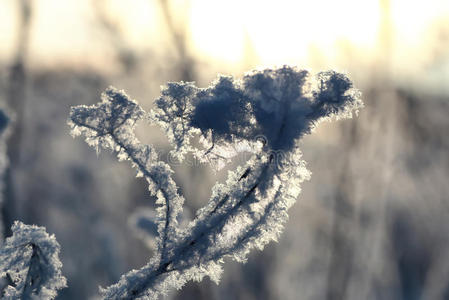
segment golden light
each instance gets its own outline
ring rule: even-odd
[[[432,55],[429,43],[425,43],[430,24],[437,18],[449,14],[449,0],[414,1],[398,0],[323,0],[303,1],[281,0],[274,1],[260,0],[169,0],[175,25],[186,30],[189,52],[201,61],[225,64],[231,69],[242,65],[249,56],[259,65],[273,65],[288,64],[309,65],[311,56],[315,55],[326,63],[338,60],[338,44],[350,45],[367,60],[374,59],[382,46],[380,40],[382,29],[391,34],[394,62],[405,66],[407,61],[414,60],[419,63]],[[99,35],[92,4],[95,0],[34,0],[33,24],[30,36],[30,56],[35,62],[52,61],[81,62],[103,64],[110,45]],[[164,55],[174,42],[167,33],[167,28],[158,0],[105,0],[106,13],[119,23],[129,46],[140,51],[151,49],[152,53]],[[13,51],[17,32],[17,3],[13,0],[0,1],[0,59],[7,60]],[[389,27],[385,30],[385,12],[381,4],[388,6]]]
[[[242,49],[246,34],[263,64],[282,64],[306,59],[310,45],[316,45],[332,56],[332,45],[339,39],[345,39],[359,46],[372,47],[376,42],[376,37],[379,20],[379,10],[377,1],[363,1],[351,0],[329,1],[324,0],[306,1],[292,1],[286,0],[274,1],[245,1],[231,0],[225,1],[193,0],[192,5],[191,29],[193,42],[199,52],[212,57],[230,62],[236,62],[242,59]]]

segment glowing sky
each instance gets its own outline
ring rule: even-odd
[[[351,43],[367,55],[371,55],[378,50],[381,9],[378,0],[361,1],[357,0],[325,0],[303,1],[279,0],[275,1],[253,0],[193,0],[189,2],[177,0],[171,2],[176,9],[174,19],[177,26],[183,26],[183,21],[188,20],[187,33],[192,51],[203,58],[230,64],[239,64],[248,54],[248,45],[250,45],[250,54],[261,64],[269,65],[301,62],[308,58],[311,47],[319,50],[324,57],[331,58],[335,55],[335,43],[343,40]],[[91,0],[34,0],[35,8],[31,35],[30,56],[36,61],[58,62],[56,61],[98,63],[110,52],[95,23]],[[137,49],[151,49],[157,53],[165,51],[165,47],[169,42],[158,2],[154,0],[106,0],[109,9],[108,13],[119,23],[129,44]],[[426,32],[436,19],[449,16],[449,0],[420,1],[400,0],[391,0],[391,22],[397,52],[403,52],[407,59],[418,57],[423,51]],[[1,0],[0,8],[0,60],[8,59],[13,53],[16,34],[17,14],[15,0]]]

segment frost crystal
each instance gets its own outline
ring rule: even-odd
[[[312,131],[320,121],[332,118],[349,118],[363,106],[359,93],[345,75],[331,71],[319,73],[313,83],[308,72],[285,66],[278,69],[269,69],[248,73],[241,80],[221,75],[209,88],[198,88],[192,83],[170,83],[163,88],[161,97],[156,100],[156,108],[150,112],[150,119],[164,129],[174,147],[173,154],[181,160],[189,151],[217,167],[222,166],[234,155],[243,150],[253,154],[246,164],[229,173],[226,183],[216,183],[209,203],[197,212],[195,218],[183,228],[176,223],[182,209],[183,201],[171,176],[172,170],[167,164],[159,161],[152,146],[141,144],[134,135],[133,130],[136,122],[145,116],[144,111],[122,91],[110,87],[103,95],[102,102],[91,107],[81,106],[72,108],[69,122],[73,135],[83,135],[89,144],[114,151],[120,159],[127,159],[148,182],[152,193],[157,196],[157,215],[155,219],[158,234],[156,254],[145,267],[123,275],[118,283],[101,290],[105,299],[156,299],[171,289],[180,288],[189,280],[199,280],[208,275],[215,283],[219,281],[224,258],[230,257],[243,263],[252,248],[262,249],[269,242],[278,238],[288,217],[287,212],[300,193],[300,183],[310,177],[298,146],[300,138]],[[201,149],[193,147],[189,139],[198,134],[203,145]]]
[[[0,277],[7,279],[8,284],[2,292],[2,299],[52,299],[56,297],[56,291],[66,286],[66,279],[61,274],[62,265],[58,256],[60,247],[54,236],[46,233],[45,228],[32,225],[26,225],[17,221],[12,226],[13,235],[7,239],[0,251]]]

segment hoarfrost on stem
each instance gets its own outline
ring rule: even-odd
[[[136,122],[146,117],[146,113],[122,91],[110,88],[102,95],[102,101],[98,105],[73,107],[69,121],[74,136],[83,135],[91,146],[113,150],[122,159],[129,160],[137,170],[138,175],[144,176],[149,184],[150,192],[157,196],[157,215],[155,219],[158,230],[156,254],[147,265],[138,270],[133,270],[122,276],[119,282],[100,291],[105,299],[155,299],[173,288],[180,288],[189,280],[200,280],[206,275],[218,283],[224,258],[230,257],[242,263],[252,248],[262,249],[269,242],[278,238],[288,217],[287,212],[300,193],[300,184],[311,176],[300,156],[299,141],[304,135],[310,133],[320,121],[332,118],[349,118],[363,106],[359,93],[345,75],[332,71],[319,73],[314,81],[309,72],[286,66],[277,69],[269,69],[248,73],[241,80],[221,75],[208,88],[199,88],[190,82],[169,83],[163,88],[161,97],[156,100],[156,108],[149,113],[149,119],[163,128],[174,146],[172,154],[181,161],[189,151],[218,169],[239,152],[248,151],[253,155],[245,164],[230,172],[225,183],[217,183],[213,188],[212,196],[206,206],[199,210],[193,220],[182,228],[176,223],[184,201],[171,177],[172,171],[169,165],[159,160],[153,146],[139,143],[133,132]],[[198,134],[203,147],[193,147],[189,139]]]
[[[66,287],[66,279],[61,273],[62,264],[58,256],[60,247],[54,236],[47,234],[44,227],[40,227],[33,225],[26,225],[16,220],[12,227],[13,235],[7,239],[0,251],[0,277],[7,279],[8,283],[1,292],[2,299],[52,299],[56,297],[58,290]]]

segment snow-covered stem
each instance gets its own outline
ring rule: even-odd
[[[177,222],[177,217],[185,200],[178,194],[176,184],[171,177],[172,169],[165,163],[158,160],[157,154],[151,145],[142,145],[133,133],[136,122],[145,117],[145,112],[123,92],[110,87],[102,94],[103,102],[93,107],[81,106],[72,108],[70,125],[75,129],[71,132],[75,135],[84,134],[87,142],[97,148],[102,147],[114,151],[120,160],[129,160],[137,172],[137,176],[143,176],[149,184],[149,191],[158,197],[158,216],[159,220],[158,231],[161,237],[158,244],[161,259],[165,258],[169,240],[174,233]]]
[[[300,183],[310,177],[310,173],[306,168],[298,145],[301,138],[312,131],[319,122],[333,118],[349,118],[363,106],[359,93],[345,75],[331,71],[319,73],[316,81],[311,80],[309,72],[286,66],[278,69],[269,69],[248,73],[241,80],[221,75],[209,88],[198,88],[192,83],[169,83],[162,91],[162,96],[156,100],[156,108],[150,112],[150,120],[163,128],[174,146],[173,156],[181,160],[190,151],[202,161],[211,163],[213,167],[220,168],[239,152],[251,153],[251,157],[245,164],[230,172],[225,183],[217,183],[208,204],[197,212],[195,217],[184,229],[177,225],[176,219],[182,209],[183,199],[178,193],[168,165],[160,161],[151,146],[141,144],[135,137],[133,132],[136,122],[145,116],[144,111],[122,91],[110,88],[103,94],[103,102],[93,106],[80,106],[72,108],[69,122],[74,135],[83,135],[89,144],[111,150],[118,154],[119,159],[128,159],[149,182],[151,193],[158,195],[158,216],[156,220],[159,235],[157,253],[145,267],[124,274],[118,283],[101,290],[104,299],[155,299],[173,288],[180,288],[189,280],[200,280],[206,275],[219,282],[223,260],[228,256],[243,263],[252,248],[261,249],[269,242],[278,238],[288,217],[287,212],[300,193]],[[189,139],[198,134],[204,147],[194,148]]]
[[[66,279],[61,273],[62,264],[58,256],[60,247],[54,236],[46,233],[45,228],[32,225],[26,225],[16,220],[11,229],[13,233],[12,237],[7,238],[5,243],[0,250],[0,277],[7,279],[8,283],[1,292],[2,299],[55,299],[58,290],[66,287]]]

